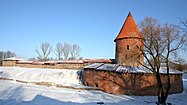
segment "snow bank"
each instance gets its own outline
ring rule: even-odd
[[[12,67],[0,67],[0,78],[5,78],[10,79],[23,81],[30,82],[47,82],[60,85],[67,86],[75,86],[77,87],[82,86],[79,78],[79,74],[80,70],[76,70],[54,69],[48,69],[34,68],[30,68]]]
[[[25,84],[17,82],[11,81],[6,81],[0,80],[0,105],[80,105],[97,105],[97,102],[102,102],[106,103],[103,105],[155,105],[155,102],[157,102],[157,96],[136,96],[120,95],[116,95],[105,93],[100,91],[86,90],[78,90],[61,88],[51,87],[41,86],[30,84]],[[16,80],[17,79],[22,80],[33,81],[37,81],[39,82],[44,81],[48,81],[60,84],[67,85],[82,85],[79,83],[78,74],[77,72],[80,70],[68,70],[52,69],[54,70],[48,69],[25,68],[15,67],[0,67],[0,77],[4,77]],[[172,104],[173,105],[185,105],[187,102],[186,97],[187,99],[187,74],[184,74],[183,77],[184,89],[183,93],[169,95],[167,102]]]
[[[8,81],[2,81],[1,79],[0,84],[0,105],[97,105],[97,102],[104,102],[104,105],[156,105],[157,100],[157,96],[138,96],[118,95],[109,94],[99,91],[76,90],[70,89],[60,88],[41,86],[29,84],[24,84],[16,82]],[[187,97],[187,82],[183,82],[184,84],[184,92],[179,94],[173,94],[169,96],[167,102],[172,104],[173,105],[186,105],[187,101],[186,99]],[[187,74],[185,74],[183,79],[187,79]]]

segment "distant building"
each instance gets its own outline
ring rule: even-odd
[[[143,49],[143,43],[142,45],[143,38],[138,28],[138,27],[135,22],[131,13],[129,11],[129,13],[118,35],[115,39],[114,41],[116,44],[116,48],[115,57],[116,63],[125,66],[138,66],[141,64],[139,63],[144,63],[144,58],[140,51],[140,49]]]
[[[19,61],[23,61],[24,59],[17,57],[10,57],[12,58],[7,58],[2,61],[2,66],[16,66],[16,63]]]

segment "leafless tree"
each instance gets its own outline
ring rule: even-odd
[[[64,43],[62,47],[62,51],[64,58],[64,60],[68,60],[69,55],[70,53],[71,45],[67,43]]]
[[[185,70],[185,66],[186,62],[185,59],[178,57],[180,58],[175,58],[177,59],[172,62],[170,62],[170,67],[171,69],[175,69],[180,71],[184,71]]]
[[[35,52],[36,51],[37,52],[39,60],[44,61],[48,60],[48,57],[52,50],[52,48],[50,44],[51,43],[45,42],[43,42],[40,46],[39,50],[36,46]]]
[[[34,61],[38,60],[34,57],[30,58],[29,57],[28,61]]]
[[[0,67],[2,64],[2,60],[7,58],[14,57],[17,55],[13,52],[9,51],[4,52],[6,51],[0,51]]]
[[[179,28],[181,29],[184,34],[187,34],[187,19],[182,19],[180,22]],[[186,48],[187,46],[187,41],[185,44]],[[185,52],[186,54],[186,49]]]
[[[4,52],[2,51],[0,51],[0,60],[4,59]]]
[[[55,53],[57,56],[58,60],[61,60],[63,55],[64,60],[68,60],[69,59],[73,60],[78,59],[81,49],[80,48],[77,44],[74,44],[72,45],[68,43],[63,43],[63,46],[61,43],[57,43],[55,51]]]
[[[17,55],[13,52],[9,51],[3,52],[5,51],[0,51],[0,60],[2,60],[6,58],[15,57]]]
[[[57,43],[56,46],[55,53],[57,57],[57,60],[62,60],[63,48],[62,44],[61,43]]]
[[[179,26],[182,31],[187,33],[187,19],[183,19],[180,21],[180,25]]]
[[[144,55],[145,61],[146,63],[144,64],[140,62],[142,66],[143,66],[153,72],[153,75],[156,77],[158,89],[158,103],[164,104],[166,101],[169,94],[170,88],[170,82],[169,69],[170,71],[169,62],[175,57],[173,57],[177,52],[178,50],[182,48],[186,40],[186,38],[185,34],[181,34],[180,30],[175,25],[167,24],[161,26],[157,20],[150,17],[146,17],[140,24],[141,31],[144,38],[144,39],[142,42],[144,46],[144,49],[139,49],[142,53]],[[167,73],[166,84],[163,83],[161,79],[160,69],[162,64],[163,64],[166,66],[167,70],[166,75]]]
[[[4,54],[6,54],[6,58],[15,57],[16,55],[14,52],[8,51]]]
[[[78,59],[81,49],[77,44],[73,44],[70,49],[71,58],[69,58],[73,60]]]

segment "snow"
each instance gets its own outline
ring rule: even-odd
[[[12,58],[7,58],[3,60],[8,60],[17,61],[21,61],[25,59],[18,57],[10,57]]]
[[[95,63],[93,62],[98,63],[112,63],[112,59],[84,59],[84,63]]]
[[[46,62],[39,61],[35,61],[31,64],[38,65],[42,65]]]
[[[79,64],[84,63],[83,60],[61,60],[56,62],[60,64],[67,63],[81,63]]]
[[[32,61],[26,61],[22,60],[24,61],[20,61],[16,62],[19,64],[32,64],[34,62]]]
[[[90,65],[84,67],[84,69],[92,69],[102,71],[111,71],[116,72],[127,73],[125,72],[132,73],[152,73],[150,70],[142,66],[121,66],[118,64],[108,64],[98,63],[94,63]],[[169,72],[171,74],[181,74],[183,73],[177,70],[170,69]],[[166,67],[161,67],[159,72],[163,74],[166,74],[167,72]]]
[[[101,70],[112,71],[116,71],[116,69],[120,66],[117,64],[105,64],[103,65],[98,67],[97,70]]]
[[[58,85],[69,86],[80,86],[78,87],[82,86],[79,79],[78,74],[80,70],[72,70],[52,69],[30,68],[12,67],[0,67],[0,77],[3,78],[11,79],[16,80],[30,82],[47,82]]]
[[[93,64],[86,66],[84,66],[84,69],[92,69],[97,68],[102,65],[104,64],[102,63],[93,63]]]
[[[104,102],[104,105],[154,105],[157,100],[157,96],[136,96],[120,95],[116,95],[105,93],[101,91],[95,90],[79,90],[75,89],[59,88],[52,86],[49,87],[31,84],[27,84],[14,81],[2,80],[0,80],[0,105],[77,105],[81,104],[86,105],[97,105],[97,102]],[[3,77],[15,79],[31,81],[46,81],[53,82],[59,84],[76,86],[82,84],[80,84],[76,74],[78,70],[68,70],[52,69],[54,70],[48,69],[29,68],[11,67],[0,67],[0,77]],[[169,96],[167,101],[168,103],[172,103],[172,105],[185,105],[187,102],[187,74],[184,74],[183,77],[184,89],[183,93],[177,94],[173,94]],[[69,82],[64,82],[65,80]]]

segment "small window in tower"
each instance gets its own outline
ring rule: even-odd
[[[129,50],[129,45],[127,45],[127,50]]]
[[[126,54],[125,56],[126,60],[128,57]]]
[[[96,87],[98,87],[98,84],[95,84]]]

